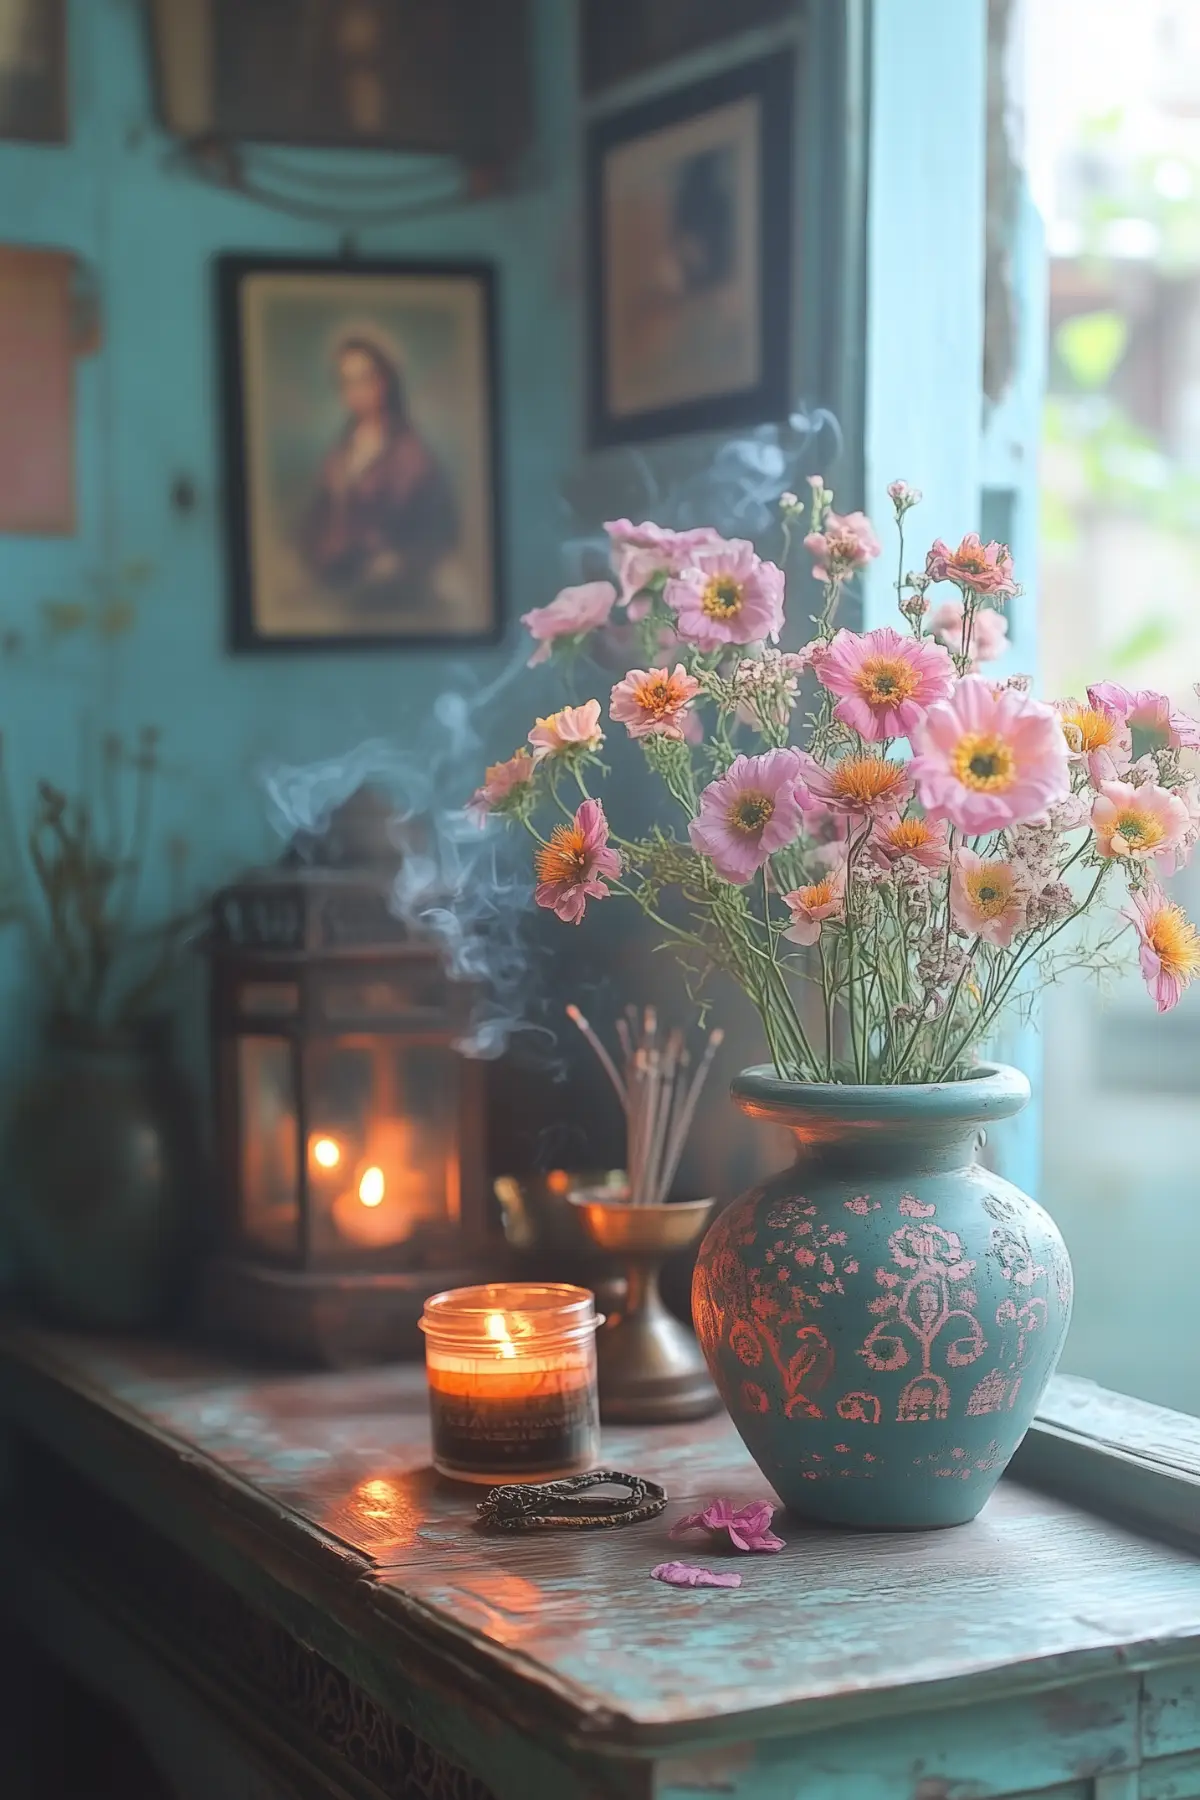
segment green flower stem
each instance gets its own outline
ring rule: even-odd
[[[981,1009],[980,1016],[960,1038],[951,1057],[946,1061],[934,1079],[943,1080],[948,1078],[947,1072],[957,1066],[960,1057],[972,1041],[986,1034],[1001,1007],[1007,1002],[1018,979],[1054,939],[1090,909],[1108,872],[1107,867],[1101,867],[1085,899],[1075,910],[1016,959],[1012,967],[1001,980],[995,992]]]

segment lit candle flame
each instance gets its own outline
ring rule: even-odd
[[[336,1141],[328,1137],[318,1137],[312,1144],[312,1159],[323,1169],[335,1169],[341,1161],[341,1150]]]
[[[517,1352],[511,1338],[505,1318],[502,1313],[493,1313],[488,1315],[485,1328],[488,1336],[497,1342],[502,1357],[514,1357]]]
[[[373,1166],[364,1171],[359,1184],[358,1193],[361,1202],[365,1207],[374,1208],[381,1204],[385,1196],[386,1186],[384,1174],[380,1168]]]

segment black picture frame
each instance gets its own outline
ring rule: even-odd
[[[147,0],[157,115],[165,128],[187,140],[229,139],[286,146],[394,150],[458,156],[476,168],[505,168],[528,141],[532,128],[529,0],[358,0]]]
[[[483,261],[352,260],[226,255],[215,260],[224,469],[229,648],[235,652],[374,650],[490,644],[503,636],[505,609],[495,267]],[[388,410],[370,426],[383,443],[363,460],[355,448],[354,409],[346,409],[364,378]],[[286,406],[287,429],[272,415],[272,404]],[[331,429],[341,409],[342,431]]]
[[[785,21],[794,6],[794,0],[739,0],[735,9],[728,0],[581,0],[580,41],[580,71],[583,93],[591,95],[741,33]]]
[[[0,140],[59,145],[69,140],[67,0],[19,0],[10,33],[13,53],[8,61],[0,62]]]
[[[788,48],[596,121],[588,131],[586,145],[586,209],[588,321],[588,442],[595,449],[698,432],[754,425],[787,416],[791,402],[793,115],[797,52]],[[709,266],[691,297],[685,291],[693,275],[678,248],[682,301],[646,294],[643,310],[655,316],[641,358],[646,405],[636,403],[637,378],[624,373],[613,292],[626,264],[634,271],[668,265],[669,259],[613,249],[639,232],[653,239],[655,210],[674,209],[669,229]],[[694,348],[695,391],[689,395],[685,376],[671,364],[672,330],[704,340],[704,307],[723,309],[712,322],[738,350],[728,359],[728,386],[714,380],[714,358]],[[689,240],[679,222],[685,206],[690,210]]]

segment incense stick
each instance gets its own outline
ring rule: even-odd
[[[662,1037],[656,1008],[627,1006],[614,1024],[624,1066],[623,1074],[580,1008],[572,1004],[565,1010],[597,1056],[621,1102],[626,1118],[626,1162],[630,1196],[636,1204],[665,1204],[670,1194],[703,1088],[724,1033],[718,1028],[710,1033],[704,1051],[693,1071],[684,1031],[674,1026]]]
[[[628,1106],[628,1096],[625,1085],[609,1053],[579,1008],[573,1004],[566,1008],[567,1015],[578,1028],[592,1047],[609,1077],[624,1107]]]

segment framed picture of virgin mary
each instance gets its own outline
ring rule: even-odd
[[[498,530],[493,271],[487,265],[342,262],[224,257],[217,264],[225,407],[231,644],[235,650],[325,649],[495,640],[501,628]]]

